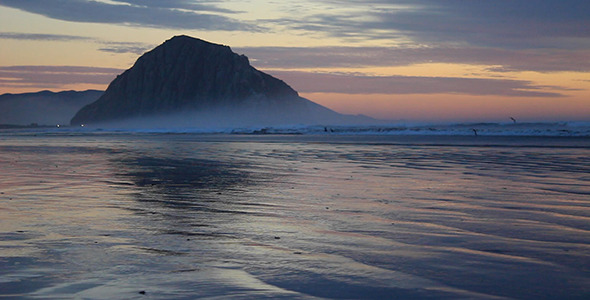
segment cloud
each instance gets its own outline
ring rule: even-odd
[[[490,1],[438,0],[424,0],[358,1],[323,1],[335,6],[339,3],[350,8],[349,10],[309,15],[303,17],[274,21],[293,29],[320,32],[324,34],[351,39],[369,39],[390,40],[407,38],[416,43],[512,48],[516,49],[545,48],[569,48],[586,49],[590,47],[590,0],[498,0]]]
[[[256,31],[260,29],[257,25],[220,15],[219,12],[231,12],[208,4],[193,4],[194,1],[183,1],[177,0],[168,2],[162,1],[125,1],[121,0],[106,2],[87,0],[0,0],[0,5],[18,9],[55,19],[78,22],[119,24],[135,26],[214,30],[221,30],[232,31],[239,30]],[[204,11],[215,12],[218,14],[208,13],[202,13]]]
[[[546,48],[551,49],[590,49],[590,0],[505,0],[483,1],[448,0],[347,0],[341,1],[329,0],[300,2],[295,4],[268,3],[269,9],[277,13],[254,21],[241,19],[242,12],[220,7],[213,1],[183,0],[51,0],[0,0],[0,5],[10,7],[60,20],[79,22],[106,23],[148,27],[159,27],[187,29],[237,31],[296,30],[303,34],[329,35],[353,42],[363,42],[369,40],[379,40],[383,42],[454,46],[485,47],[520,49]]]
[[[65,85],[78,84],[91,84],[106,85],[114,79],[114,78],[124,70],[113,68],[90,67],[80,66],[8,66],[6,67],[0,67],[0,87],[28,87],[51,88],[60,88]]]
[[[411,2],[423,7],[414,11],[400,13],[384,11],[372,14],[386,27],[393,27],[420,41],[430,42],[434,41],[441,42],[449,41],[482,46],[489,46],[509,48],[557,48],[577,46],[575,40],[584,39],[587,43],[590,36],[590,19],[586,16],[590,15],[590,2],[583,0],[517,0],[471,1],[452,0],[444,1],[420,0]]]
[[[194,0],[164,0],[166,1],[158,0],[111,0],[117,2],[124,3],[136,6],[156,8],[177,9],[183,9],[197,11],[221,12],[224,13],[237,13],[236,11],[228,9],[220,8],[211,4],[210,5],[211,1],[202,1],[208,4],[201,4]]]
[[[0,39],[26,40],[41,41],[46,41],[69,42],[74,41],[93,42],[101,45],[98,51],[116,53],[120,54],[123,53],[127,53],[142,54],[156,46],[152,45],[135,42],[122,42],[106,41],[90,37],[67,35],[46,34],[36,33],[1,32],[0,33]]]
[[[276,69],[283,68],[287,69],[300,68],[339,68],[405,66],[428,63],[440,63],[485,65],[490,66],[489,71],[497,72],[516,71],[527,71],[550,72],[569,71],[586,72],[590,71],[590,51],[583,50],[539,49],[509,49],[474,47],[347,47],[259,47],[239,48],[235,50],[246,54],[251,59],[253,64],[259,68]]]
[[[394,76],[369,76],[356,74],[310,73],[312,72],[271,70],[267,72],[287,82],[300,92],[307,93],[376,94],[449,94],[490,95],[514,97],[564,97],[561,93],[544,91],[547,89],[556,90],[567,90],[563,88],[552,86],[537,86],[528,81],[501,79],[485,79],[442,77]],[[116,76],[124,71],[123,69],[79,66],[11,66],[7,67],[0,67],[0,87],[31,87],[59,89],[66,85],[77,84],[89,84],[106,85],[113,80]]]
[[[129,42],[103,42],[104,46],[97,50],[104,52],[119,53],[117,54],[123,53],[127,53],[142,54],[155,47],[154,45],[149,45],[141,43]]]
[[[52,34],[25,33],[11,32],[0,32],[0,39],[28,40],[43,41],[83,41],[92,40],[92,38],[81,36],[68,35]]]
[[[564,97],[564,94],[544,91],[544,89],[563,90],[567,89],[553,86],[535,86],[530,81],[516,80],[445,77],[394,76],[370,76],[354,74],[340,74],[316,73],[293,71],[267,71],[271,74],[287,82],[300,92],[307,93],[331,93],[354,94],[456,94],[479,95],[489,95],[515,97]]]

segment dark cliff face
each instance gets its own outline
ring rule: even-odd
[[[250,65],[247,57],[235,53],[228,47],[185,36],[176,36],[140,57],[132,67],[119,76],[113,81],[100,99],[82,108],[71,121],[72,125],[87,124],[137,117],[145,117],[153,115],[191,110],[218,109],[222,107],[263,106],[308,106],[308,100],[299,97],[296,91],[280,80],[257,70]],[[321,110],[330,111],[321,106]]]

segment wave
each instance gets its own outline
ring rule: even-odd
[[[336,126],[322,125],[299,125],[268,127],[255,126],[238,128],[213,127],[209,128],[195,127],[167,128],[108,128],[88,127],[28,128],[0,130],[0,134],[29,134],[33,133],[62,134],[91,134],[144,133],[148,134],[169,133],[222,134],[287,134],[294,135],[298,134],[313,135],[414,135],[483,136],[525,136],[590,137],[590,122],[533,122],[529,123],[470,123],[448,124],[396,124],[374,125],[340,125]]]
[[[562,122],[558,123],[521,123],[513,124],[491,123],[438,124],[418,125],[384,125],[362,126],[318,126],[296,127],[273,127],[254,129],[234,129],[231,133],[286,134],[320,134],[375,135],[458,135],[462,136],[475,135],[500,136],[575,136],[579,137],[590,136],[590,123],[576,122]]]

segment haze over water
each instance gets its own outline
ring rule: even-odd
[[[459,298],[586,299],[590,296],[590,141],[584,137],[386,136],[166,134],[97,133],[75,134],[21,134],[0,136],[0,298],[172,299],[215,298],[412,298],[455,299]]]

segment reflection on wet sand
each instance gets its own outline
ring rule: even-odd
[[[590,158],[588,147],[528,147],[466,145],[378,144],[362,142],[356,137],[331,143],[275,137],[271,140],[191,135],[169,136],[142,136],[70,137],[36,138],[0,141],[0,246],[0,295],[15,298],[84,298],[103,299],[145,297],[187,299],[198,297],[269,298],[427,298],[439,299],[508,297],[521,299],[584,298],[589,295],[590,210],[588,206]]]
[[[220,213],[225,211],[218,205],[225,203],[219,199],[225,193],[232,193],[254,187],[255,182],[249,179],[250,174],[237,168],[219,161],[184,158],[178,159],[170,158],[136,157],[135,158],[116,162],[116,164],[123,167],[125,171],[118,174],[121,178],[131,181],[138,188],[135,196],[138,202],[151,202],[172,208],[194,210],[202,210]],[[236,211],[227,211],[233,213],[239,213]]]

